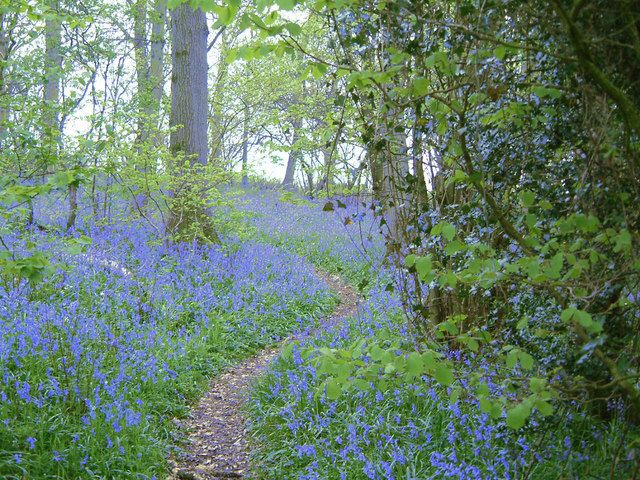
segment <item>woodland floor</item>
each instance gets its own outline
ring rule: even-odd
[[[207,392],[193,409],[184,426],[189,433],[184,452],[177,458],[171,459],[172,467],[171,480],[211,480],[250,477],[250,445],[246,435],[244,411],[243,405],[246,399],[251,384],[277,356],[283,345],[279,344],[273,348],[265,349],[257,355],[240,363],[213,379]],[[340,321],[356,312],[359,297],[356,291],[344,283],[340,277],[322,272],[316,272],[338,296],[340,303],[332,313],[322,321],[320,328]]]

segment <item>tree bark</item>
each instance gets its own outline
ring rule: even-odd
[[[248,107],[245,107],[244,114],[243,124],[242,145],[242,178],[241,182],[243,186],[248,186],[248,152],[249,132],[248,130],[249,126],[249,122],[250,112]]]
[[[0,13],[0,143],[3,139],[7,128],[7,123],[9,119],[9,109],[5,99],[10,94],[5,75],[7,67],[7,63],[11,49],[11,34],[16,21],[7,14]]]
[[[174,196],[166,227],[168,233],[175,233],[220,242],[206,211],[205,202],[201,195],[203,185],[197,179],[202,167],[207,165],[208,157],[207,130],[208,99],[207,80],[208,69],[207,62],[207,40],[208,32],[205,13],[200,9],[193,9],[188,3],[183,3],[171,11],[172,40],[172,81],[171,85],[170,148],[174,158],[174,177],[180,182],[181,188]]]
[[[218,69],[215,88],[215,95],[213,109],[213,113],[210,124],[211,128],[212,145],[210,159],[211,163],[219,162],[222,165],[223,149],[224,133],[222,109],[223,99],[223,92],[228,73],[228,66],[225,60],[229,51],[229,44],[226,29],[220,35],[220,54],[218,62]]]
[[[61,51],[62,37],[62,25],[59,17],[60,11],[60,0],[49,0],[48,5],[54,11],[54,15],[48,16],[45,21],[45,81],[43,97],[44,104],[43,109],[43,125],[45,129],[44,136],[45,143],[48,150],[48,158],[52,158],[57,164],[61,140],[59,107],[60,97],[60,85],[62,65],[62,55]],[[69,204],[69,211],[66,226],[67,230],[74,227],[77,214],[77,185],[73,181],[69,186],[68,194]],[[47,169],[48,162],[44,165],[45,173]],[[29,217],[34,218],[31,211]]]
[[[165,31],[167,7],[167,0],[156,0],[154,4],[154,9],[151,16],[151,26],[150,49],[149,82],[151,87],[151,103],[149,112],[153,119],[156,130],[154,133],[155,146],[160,146],[163,142],[163,137],[160,131],[160,114],[162,99],[164,88],[164,59],[165,37]]]
[[[159,120],[164,82],[163,73],[164,40],[167,4],[165,0],[156,0],[152,11],[147,15],[147,0],[137,0],[134,9],[134,35],[133,39],[137,86],[138,106],[138,121],[136,142],[138,146],[138,152],[142,153],[151,140],[152,144],[157,147],[161,146],[163,142],[163,137],[160,130]],[[157,161],[147,155],[140,155],[136,167],[142,176],[146,176],[149,171],[155,171]],[[148,192],[134,195],[132,209],[134,213],[146,205]],[[147,24],[151,22],[151,34],[148,42],[147,38]]]
[[[421,206],[427,202],[427,189],[423,161],[423,154],[424,156],[423,147],[422,134],[416,124],[413,128],[412,150],[413,170],[415,181],[415,187],[416,199]]]
[[[206,165],[208,149],[207,140],[207,107],[208,103],[207,86],[207,40],[208,32],[205,13],[200,9],[195,10],[187,4],[181,4],[171,12],[172,33],[173,41],[172,50],[171,121],[170,150],[175,155],[184,155],[193,164]]]
[[[57,152],[59,140],[59,111],[60,83],[62,63],[62,57],[60,49],[61,45],[61,23],[58,16],[60,4],[58,0],[49,0],[49,6],[56,14],[52,16],[47,16],[45,23],[45,67],[44,104],[43,122],[46,129],[45,136]]]
[[[145,116],[148,99],[148,76],[149,68],[148,63],[147,46],[146,29],[147,23],[146,19],[147,15],[147,0],[137,0],[134,7],[134,34],[133,39],[138,101],[138,123],[137,142],[139,146],[145,143],[148,137],[148,120]]]
[[[291,150],[289,152],[285,176],[282,183],[283,186],[289,188],[293,187],[296,168],[300,153],[296,144],[299,139],[299,130],[302,125],[302,120],[297,118],[292,121],[293,135]]]

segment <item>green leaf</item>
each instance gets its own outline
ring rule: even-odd
[[[581,326],[585,328],[589,328],[593,322],[592,316],[587,312],[580,310],[576,310],[573,315],[573,316],[578,322]]]
[[[547,383],[547,380],[543,378],[533,377],[529,380],[529,382],[530,390],[534,393],[539,393],[543,391],[546,387]]]
[[[468,175],[463,170],[457,169],[456,169],[452,177],[451,176],[451,180],[455,183],[466,181],[467,178],[468,180]]]
[[[423,257],[417,257],[415,263],[415,267],[417,272],[422,279],[426,278],[427,275],[431,272],[432,268],[432,260],[428,255]]]
[[[297,36],[301,34],[302,32],[302,27],[299,25],[295,23],[288,23],[284,25],[284,28],[293,36]],[[326,65],[324,65],[325,69],[326,72]]]
[[[410,254],[405,257],[405,266],[408,268],[410,268],[415,265],[416,259],[417,258],[416,255],[412,254]]]
[[[532,369],[534,364],[534,360],[532,356],[529,354],[525,352],[519,352],[519,358],[521,366],[526,370],[530,370]]]
[[[338,381],[334,378],[330,378],[327,382],[326,386],[326,390],[327,398],[331,400],[337,400],[340,396],[342,392],[342,387]]]
[[[536,225],[538,220],[537,216],[534,214],[530,213],[525,216],[525,222],[529,229],[533,229]]]
[[[626,251],[630,249],[632,242],[632,238],[630,232],[626,229],[622,229],[619,233],[614,239],[615,241],[614,252]]]
[[[407,358],[407,371],[409,375],[414,377],[418,376],[423,373],[424,363],[421,355],[416,352],[411,352]]]
[[[544,400],[540,399],[539,399],[535,401],[535,406],[538,410],[543,416],[548,416],[552,414],[553,413],[553,409],[552,405],[548,402]]]
[[[577,309],[573,307],[569,307],[562,312],[560,317],[562,321],[566,323],[573,320],[577,321],[581,326],[591,333],[600,333],[602,330],[602,325],[598,322],[594,321],[590,313]]]
[[[230,24],[234,19],[238,9],[234,9],[228,6],[224,6],[212,5],[210,9],[213,12],[217,15],[217,21],[219,25],[226,26]]]
[[[490,412],[493,405],[493,404],[490,399],[489,399],[485,397],[480,397],[479,402],[480,410],[484,413],[488,413]]]
[[[443,237],[450,241],[453,239],[456,233],[455,227],[451,224],[450,223],[446,223],[442,228],[442,233]]]
[[[444,363],[439,363],[436,367],[434,376],[437,382],[445,386],[448,386],[452,384],[454,379],[453,373],[450,368],[448,368]]]
[[[456,403],[459,400],[461,392],[460,389],[461,388],[453,387],[449,396],[449,403],[452,404]]]
[[[535,193],[529,190],[525,190],[520,193],[520,197],[522,204],[526,207],[530,207],[534,205],[536,197],[535,198]]]
[[[501,45],[497,47],[496,47],[493,52],[495,57],[499,59],[499,60],[503,60],[506,54],[507,50],[505,46]]]
[[[524,426],[526,420],[530,414],[530,409],[523,404],[520,404],[507,411],[507,418],[506,420],[507,426],[515,430],[519,429]]]
[[[424,77],[415,77],[412,82],[412,91],[413,95],[421,97],[426,95],[429,90],[429,81]]]
[[[507,368],[512,369],[516,366],[518,358],[518,351],[516,348],[515,350],[511,350],[507,355],[506,360],[506,364]]]
[[[562,311],[560,317],[561,321],[566,322],[570,321],[577,309],[573,307],[570,307]]]
[[[523,316],[519,321],[516,326],[517,329],[520,330],[527,328],[529,320],[530,319],[526,316]]]
[[[540,98],[549,97],[554,99],[558,98],[562,95],[562,91],[558,89],[549,87],[537,86],[531,89],[533,93]]]
[[[454,272],[448,271],[441,275],[440,276],[439,281],[441,285],[450,286],[450,287],[455,288],[458,282],[458,278]]]
[[[427,350],[421,355],[423,363],[425,369],[432,371],[436,369],[437,363],[435,352],[431,351],[432,350]]]
[[[276,4],[281,8],[285,10],[292,10],[295,6],[296,3],[295,0],[276,0]]]
[[[293,353],[294,343],[293,342],[286,344],[281,350],[280,356],[284,359],[289,360],[293,358]]]

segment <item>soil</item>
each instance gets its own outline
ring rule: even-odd
[[[170,459],[172,470],[169,480],[212,480],[242,478],[250,478],[249,449],[245,426],[246,422],[243,406],[252,383],[278,355],[283,343],[275,347],[264,350],[257,355],[245,360],[213,379],[207,392],[199,401],[183,424],[188,432],[187,444],[179,457]],[[359,297],[354,289],[343,283],[339,276],[316,272],[339,297],[340,302],[332,314],[322,321],[323,325],[332,324],[356,313]]]

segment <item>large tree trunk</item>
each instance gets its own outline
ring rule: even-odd
[[[184,155],[193,164],[206,165],[208,149],[207,140],[207,107],[208,103],[207,78],[207,40],[208,32],[205,13],[200,9],[195,10],[187,4],[182,4],[171,11],[172,37],[173,41],[172,52],[171,114],[170,121],[171,130],[170,141],[171,152],[176,155]]]
[[[136,0],[133,11],[134,25],[133,43],[136,74],[138,109],[137,130],[136,140],[138,155],[135,159],[135,167],[141,178],[147,174],[147,156],[143,154],[149,135],[149,119],[147,115],[149,100],[149,83],[148,79],[149,67],[146,30],[147,26],[147,0]],[[148,196],[144,193],[133,194],[131,210],[134,215],[140,210],[145,208]],[[140,179],[137,184],[138,189],[144,182]]]
[[[390,244],[394,244],[398,247],[404,243],[403,232],[406,223],[406,210],[409,200],[407,192],[406,179],[409,169],[409,161],[406,143],[406,134],[399,132],[395,132],[388,138],[389,144],[383,155],[382,162],[382,186],[381,199],[389,236]],[[390,125],[395,124],[395,120],[390,119]]]
[[[215,241],[219,240],[212,227],[206,211],[205,204],[199,193],[203,186],[196,180],[194,185],[193,173],[201,171],[196,167],[206,166],[208,158],[207,127],[208,100],[207,81],[207,38],[208,32],[205,13],[200,9],[195,10],[188,4],[184,3],[171,11],[172,40],[172,67],[170,133],[170,149],[174,157],[174,177],[179,181],[180,189],[175,191],[167,226],[167,232],[191,236],[197,229],[197,237],[203,236]]]
[[[341,135],[344,123],[341,121],[335,133],[334,141],[330,145],[326,145],[322,148],[323,164],[323,174],[318,183],[317,190],[319,192],[326,188],[328,193],[333,174],[335,162],[335,151]],[[327,100],[331,100],[336,96],[337,82],[333,82],[330,89],[326,93]],[[327,124],[322,117],[327,115],[327,109],[323,108],[319,117],[319,123],[322,128],[326,128]]]

